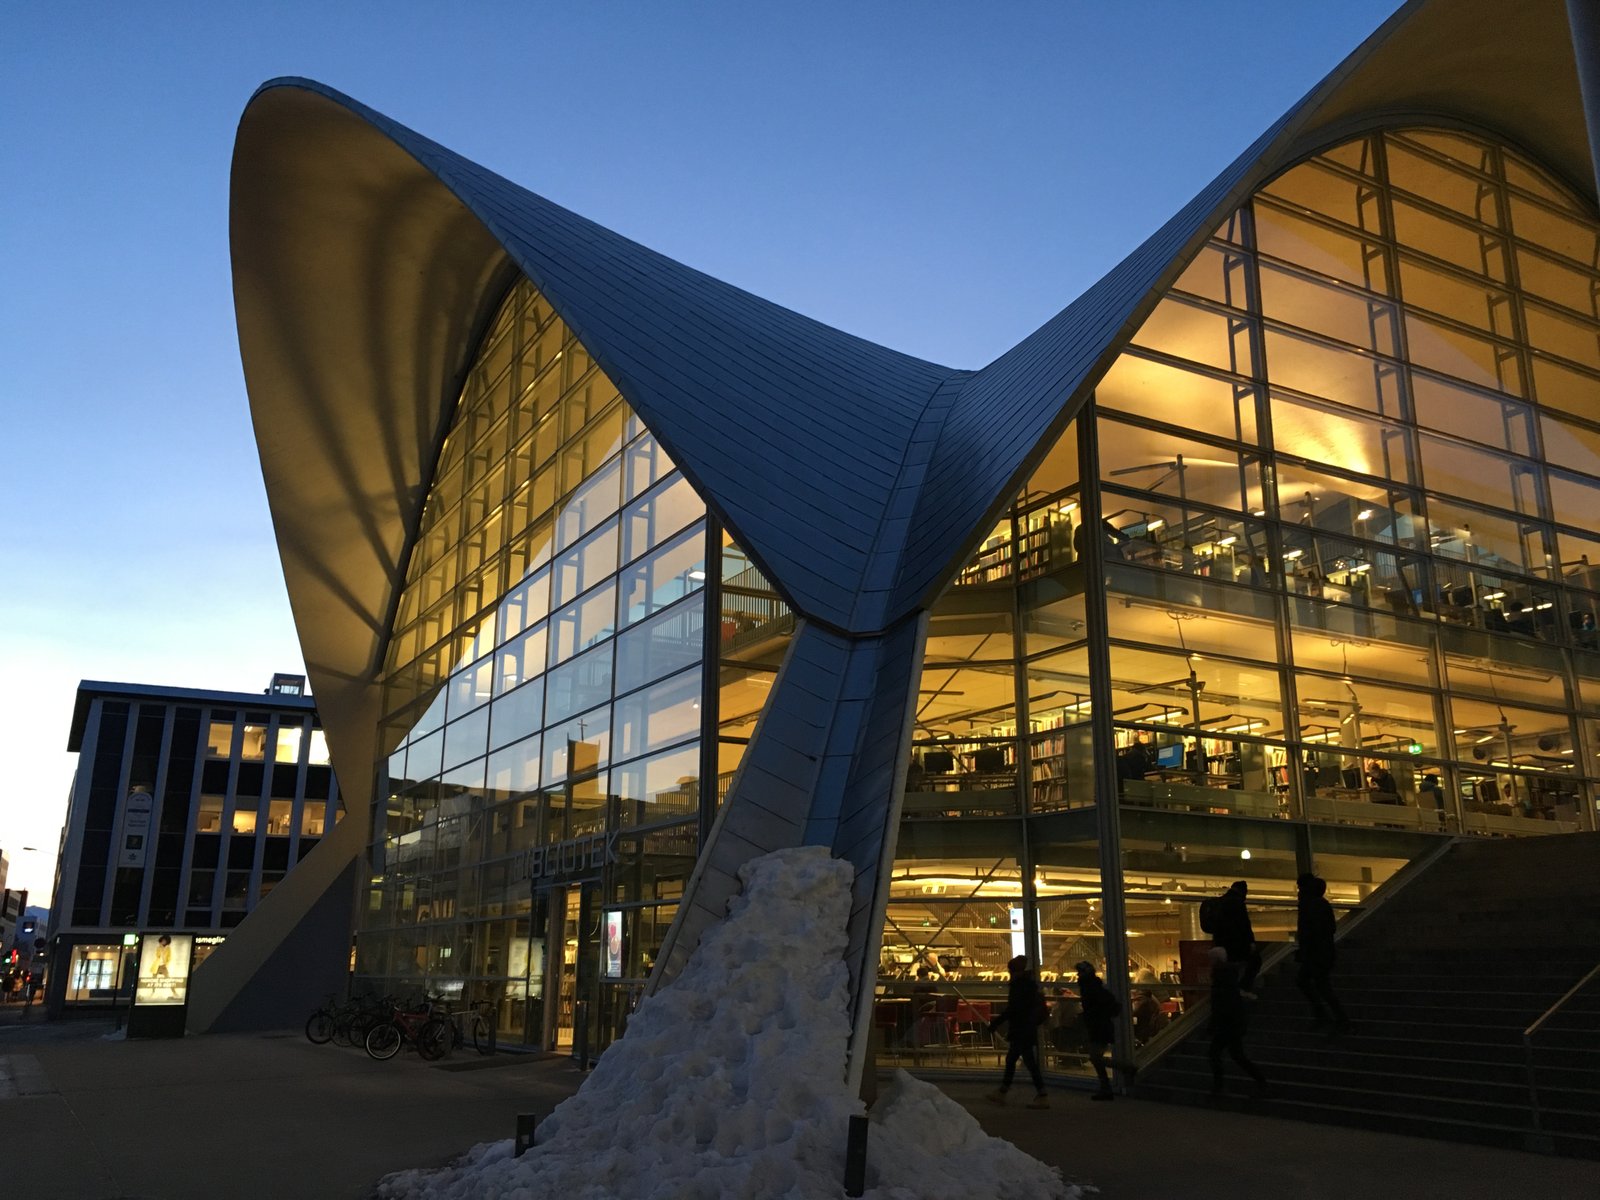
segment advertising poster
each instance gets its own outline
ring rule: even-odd
[[[193,948],[193,935],[178,933],[143,934],[134,1003],[138,1006],[162,1006],[181,1005],[185,1003]]]
[[[623,973],[623,914],[617,910],[606,910],[605,915],[605,966],[604,975],[609,978],[620,978]]]

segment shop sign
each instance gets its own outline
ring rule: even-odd
[[[145,865],[147,843],[150,830],[154,797],[147,791],[139,789],[130,792],[125,801],[119,857],[119,865],[123,867],[141,867]]]
[[[524,853],[521,877],[537,883],[554,881],[600,870],[603,866],[617,862],[615,833],[601,833],[557,843],[549,846],[531,848]]]

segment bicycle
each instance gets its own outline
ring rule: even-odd
[[[334,1035],[338,1011],[336,1004],[336,993],[329,993],[323,1005],[314,1011],[306,1022],[305,1031],[307,1038],[312,1044],[319,1045],[326,1044]]]
[[[348,1002],[335,1016],[332,1038],[335,1044],[343,1046],[363,1046],[366,1035],[374,1025],[388,1018],[399,1001],[393,995],[380,998],[364,995]]]
[[[424,1002],[420,1008],[412,1010],[393,1007],[390,1018],[374,1025],[367,1033],[364,1040],[365,1051],[374,1059],[383,1061],[394,1057],[408,1042],[416,1047],[419,1057],[429,1062],[442,1057],[450,1048],[452,1023],[435,1013],[431,1003]]]
[[[454,1010],[436,1010],[438,1015],[450,1023],[450,1050],[462,1048],[470,1039],[473,1049],[480,1055],[488,1055],[493,1048],[492,1001],[484,1000],[470,1003],[466,1008]]]

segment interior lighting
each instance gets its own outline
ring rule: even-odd
[[[1369,509],[1364,509],[1356,515],[1356,520],[1363,521],[1370,519],[1373,514],[1373,510]]]
[[[703,581],[706,577],[705,571],[701,569],[693,569],[688,572],[688,578],[693,581]]]
[[[1146,523],[1146,530],[1153,531],[1160,528],[1166,523],[1163,518],[1154,518]]]
[[[1300,558],[1303,555],[1303,551],[1299,549],[1293,549],[1285,552],[1283,556],[1285,561],[1289,561]]]
[[[1485,594],[1483,598],[1484,601],[1493,601],[1503,599],[1505,595],[1504,591],[1496,591]]]
[[[1239,853],[1242,860],[1250,860],[1252,856],[1250,849],[1244,849]]]
[[[1535,610],[1538,611],[1547,610],[1553,607],[1553,602],[1545,602],[1535,606]]]
[[[1252,510],[1252,515],[1256,517],[1263,517],[1267,514],[1265,509],[1258,509],[1256,510]]]
[[[1224,547],[1234,545],[1237,541],[1237,536],[1232,535],[1219,540],[1216,544]]]

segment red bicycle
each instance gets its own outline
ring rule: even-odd
[[[408,1043],[415,1046],[420,1058],[431,1061],[440,1058],[450,1049],[452,1040],[452,1022],[435,1014],[432,1004],[425,1002],[417,1009],[393,1008],[390,1018],[376,1024],[367,1032],[364,1042],[366,1052],[374,1059],[387,1060],[393,1057]]]

